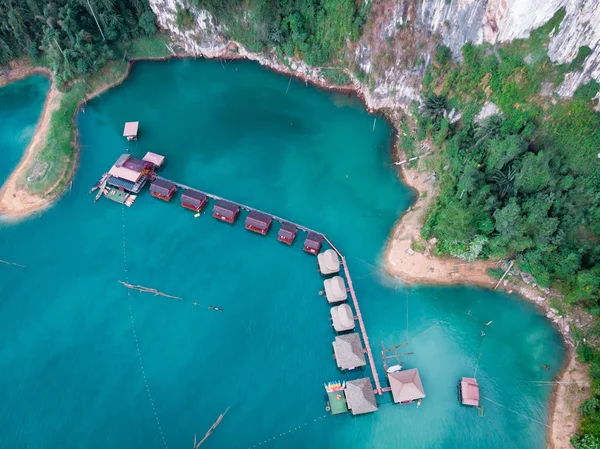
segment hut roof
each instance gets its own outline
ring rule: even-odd
[[[310,248],[319,249],[321,244],[322,244],[323,236],[319,234],[313,232],[309,232],[305,241],[304,245],[310,247]]]
[[[330,311],[334,329],[338,332],[341,332],[351,330],[355,328],[354,318],[352,310],[348,304],[344,304],[330,308]]]
[[[123,136],[125,137],[136,136],[138,131],[139,123],[138,121],[134,122],[126,122],[124,128]]]
[[[248,215],[246,219],[246,223],[256,227],[260,229],[264,229],[268,228],[272,221],[272,217],[266,214],[253,210],[251,210]]]
[[[293,233],[296,231],[297,231],[297,227],[294,225],[288,222],[283,222],[281,227],[280,229],[288,232]]]
[[[336,362],[339,368],[343,370],[352,369],[366,365],[364,354],[364,350],[358,334],[356,333],[349,334],[336,336],[333,346]]]
[[[161,155],[151,152],[147,152],[145,156],[144,155],[143,160],[151,163],[158,167],[159,167],[163,164],[165,157]]]
[[[378,408],[374,393],[373,387],[369,378],[363,378],[346,382],[345,393],[348,407],[353,415],[368,413],[378,410]]]
[[[462,403],[466,405],[479,406],[480,393],[478,383],[475,378],[471,378],[463,377],[460,383],[461,395]]]
[[[333,249],[329,249],[324,252],[317,255],[318,260],[319,268],[322,274],[331,274],[339,272],[340,266],[340,261],[338,255]]]
[[[196,203],[197,202],[202,202],[207,199],[206,195],[198,191],[191,189],[186,189],[182,194],[182,198],[181,196],[182,202],[184,199],[188,201],[193,200],[192,202]]]
[[[158,178],[152,182],[150,186],[150,190],[154,192],[157,192],[163,194],[168,194],[173,188],[177,188],[175,184],[166,180],[159,178]]]
[[[226,217],[231,218],[239,211],[239,206],[233,203],[223,200],[218,200],[214,206],[212,210]]]
[[[324,285],[326,297],[329,303],[334,303],[341,302],[347,299],[347,289],[344,280],[341,276],[336,276],[324,280]]]
[[[411,401],[425,397],[424,391],[418,370],[417,368],[413,369],[405,370],[392,373],[388,373],[388,376],[391,387],[394,400],[397,403]]]
[[[108,184],[127,190],[134,193],[138,193],[141,188],[145,183],[147,179],[145,175],[142,175],[138,181],[136,182],[129,181],[124,179],[113,176],[109,176],[108,180]]]
[[[122,154],[118,159],[113,165],[109,171],[110,175],[133,182],[137,182],[141,175],[141,173],[144,167],[144,162],[140,160],[132,158],[127,154]]]

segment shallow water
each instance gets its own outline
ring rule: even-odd
[[[390,169],[391,128],[383,118],[368,115],[358,101],[315,89],[265,70],[251,62],[173,61],[137,64],[126,83],[91,102],[78,117],[82,143],[81,163],[71,192],[39,218],[0,229],[0,258],[24,264],[25,268],[0,265],[0,381],[2,445],[13,448],[190,447],[194,433],[202,435],[228,406],[230,410],[203,448],[424,448],[544,448],[546,425],[547,412],[551,390],[532,381],[553,379],[565,357],[559,336],[533,305],[513,296],[467,287],[402,287],[382,273],[379,264],[389,230],[414,197]],[[137,157],[151,150],[166,156],[165,176],[293,220],[327,234],[347,258],[381,377],[380,344],[392,346],[408,339],[406,368],[419,367],[427,397],[420,407],[392,405],[390,396],[381,396],[379,412],[358,417],[325,415],[323,382],[345,378],[334,366],[328,306],[318,292],[323,286],[313,258],[301,252],[302,237],[291,248],[276,242],[276,226],[266,238],[244,231],[242,221],[231,227],[204,214],[196,219],[174,201],[166,204],[143,193],[130,210],[104,199],[95,204],[87,191],[127,146],[121,135],[124,121],[140,120],[140,138],[128,148]],[[484,398],[484,416],[457,403],[457,379],[474,374],[479,352],[478,378]],[[117,280],[156,288],[181,300],[128,291]],[[207,309],[207,304],[223,308],[223,314]]]
[[[21,158],[35,131],[36,125],[41,113],[49,83],[48,78],[42,75],[34,75],[25,79],[14,82],[0,89],[0,184],[4,182]]]

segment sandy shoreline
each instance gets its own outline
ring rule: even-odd
[[[384,257],[384,264],[387,272],[408,284],[470,284],[493,288],[496,282],[485,271],[496,264],[484,261],[468,263],[455,259],[442,259],[431,256],[432,244],[421,240],[420,232],[427,209],[435,199],[436,191],[434,184],[426,172],[404,166],[398,170],[405,183],[417,192],[418,198],[396,223],[389,236]],[[551,308],[540,291],[526,284],[506,286],[502,284],[500,288],[510,289],[538,305],[555,325],[563,337],[568,353],[564,366],[557,378],[551,401],[551,410],[549,417],[548,444],[555,449],[571,448],[569,440],[577,431],[579,420],[577,407],[588,396],[589,382],[587,367],[575,359],[572,339],[568,322],[552,315]],[[48,198],[34,196],[25,191],[19,181],[43,146],[47,134],[52,113],[58,107],[61,94],[52,82],[36,132],[22,159],[0,191],[0,214],[13,219],[21,219],[50,207],[60,196]],[[239,52],[240,46],[233,44],[214,54],[194,56],[198,57],[254,60],[272,70],[295,77],[324,89],[356,94],[364,101],[370,112],[375,111],[369,105],[362,87],[330,85],[325,81],[294,70],[247,51]],[[35,73],[42,73],[51,76],[47,69],[36,67],[18,67],[8,78],[0,76],[0,86]],[[99,86],[86,97],[86,101],[123,82],[129,74],[132,66],[137,60],[132,60],[121,78],[112,83]],[[414,241],[425,245],[425,250],[408,255]],[[72,178],[77,168],[76,162],[67,177]],[[569,382],[574,382],[581,387],[573,389]],[[395,127],[399,129],[397,121],[391,120]],[[147,59],[164,60],[172,57]],[[79,149],[76,141],[77,155],[78,159]]]

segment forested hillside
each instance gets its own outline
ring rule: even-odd
[[[7,0],[0,3],[0,64],[4,64],[13,59],[28,56],[51,68],[56,76],[56,82],[60,85],[66,81],[98,70],[110,59],[114,56],[113,50],[117,42],[156,33],[155,16],[149,7],[147,0],[58,0],[54,1],[34,0]]]

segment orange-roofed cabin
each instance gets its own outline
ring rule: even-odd
[[[240,209],[238,205],[222,200],[218,200],[213,209],[213,217],[231,224],[234,222],[239,214]]]
[[[317,255],[321,249],[323,237],[322,235],[313,232],[309,232],[307,237],[304,243],[304,251],[313,255]]]
[[[270,228],[272,221],[272,217],[263,213],[253,210],[248,214],[245,223],[245,229],[258,233],[262,235],[266,235]]]
[[[207,202],[208,200],[206,195],[200,192],[190,189],[183,191],[181,198],[181,206],[196,212],[200,212]]]
[[[151,195],[162,200],[169,201],[177,189],[176,185],[170,182],[163,179],[157,179],[151,183],[150,187],[150,191]]]
[[[288,222],[284,222],[281,227],[278,234],[278,241],[291,245],[295,239],[297,232],[297,227]]]

